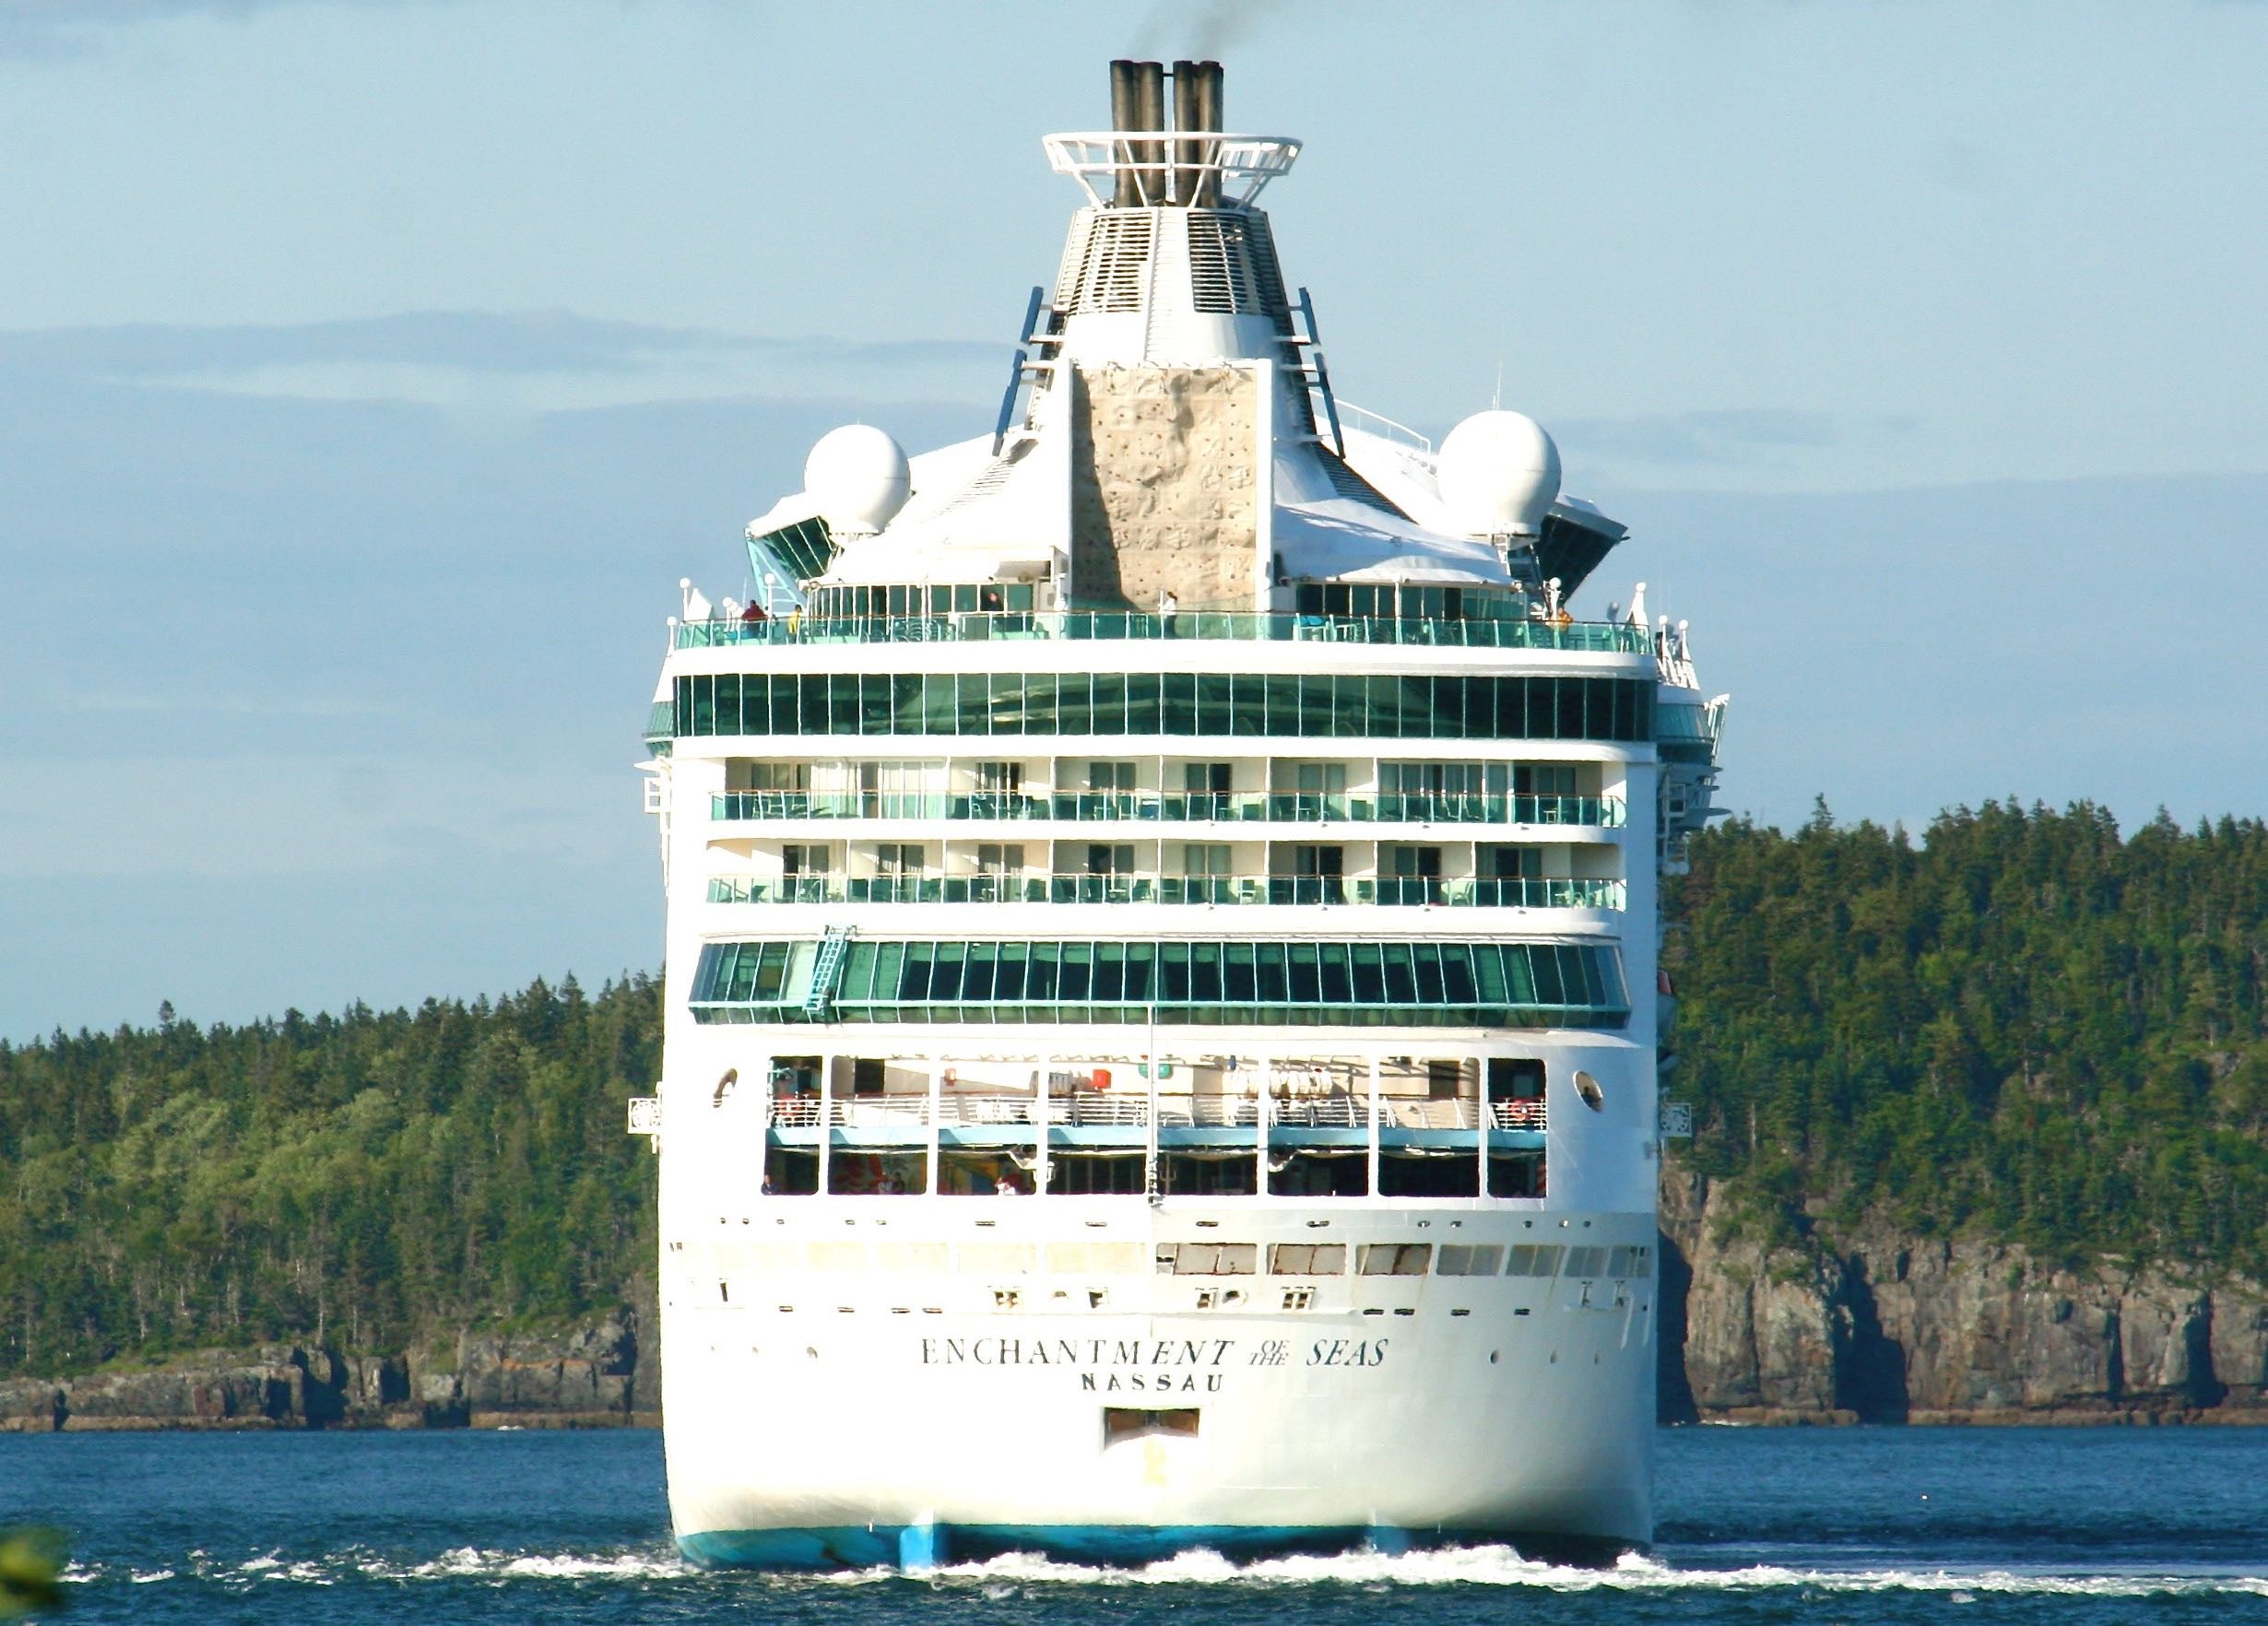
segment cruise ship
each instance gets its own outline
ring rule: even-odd
[[[1287,284],[1261,196],[1301,156],[1297,140],[1226,133],[1217,63],[1112,63],[1109,130],[1045,136],[1046,161],[1082,193],[1052,286],[1031,290],[996,419],[964,441],[909,457],[882,427],[845,425],[810,449],[802,487],[750,526],[733,597],[681,581],[643,764],[667,888],[665,1078],[630,1113],[657,1154],[666,1458],[677,1544],[720,1566],[926,1566],[1018,1550],[1116,1564],[1204,1547],[1231,1555],[1481,1541],[1604,1556],[1650,1540],[1662,1043],[1658,882],[1709,813],[1724,703],[1696,688],[1684,627],[1648,619],[1643,590],[1586,619],[1571,605],[1625,528],[1561,489],[1558,451],[1532,418],[1492,406],[1432,441],[1336,395],[1308,290]]]

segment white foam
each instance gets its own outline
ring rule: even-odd
[[[541,1554],[482,1549],[467,1547],[450,1550],[431,1561],[397,1569],[374,1560],[360,1566],[364,1573],[382,1578],[477,1577],[556,1579],[606,1578],[630,1580],[682,1577],[698,1572],[672,1551],[638,1551],[604,1555],[565,1553]]]
[[[1363,1550],[1333,1555],[1299,1555],[1234,1562],[1210,1549],[1196,1549],[1139,1567],[1090,1566],[1054,1561],[1031,1553],[1011,1553],[985,1562],[945,1566],[927,1573],[939,1585],[1306,1585],[1322,1583],[1399,1586],[1475,1585],[1535,1588],[1557,1592],[1672,1593],[1682,1591],[1736,1593],[1800,1589],[1845,1594],[1912,1592],[1946,1595],[1955,1601],[1971,1601],[1981,1594],[2132,1597],[2230,1595],[2268,1597],[2268,1575],[2191,1573],[2077,1573],[1998,1569],[1833,1569],[1760,1563],[1734,1569],[1681,1568],[1653,1557],[1627,1554],[1611,1567],[1577,1567],[1525,1559],[1508,1546],[1480,1546],[1391,1554]],[[859,1572],[841,1579],[868,1580],[878,1572]]]
[[[2086,1597],[2109,1598],[2268,1597],[2268,1573],[2209,1572],[2088,1572],[2001,1568],[1812,1567],[1791,1562],[1757,1562],[1729,1568],[1684,1567],[1653,1556],[1628,1555],[1608,1567],[1576,1567],[1527,1559],[1509,1546],[1488,1545],[1388,1554],[1366,1550],[1236,1561],[1201,1548],[1139,1566],[1087,1565],[1022,1552],[923,1572],[922,1578],[940,1588],[969,1588],[998,1601],[1028,1589],[1095,1585],[1304,1587],[1320,1584],[1406,1589],[1450,1586],[1523,1588],[1570,1594],[1673,1595],[1678,1593],[1762,1594],[1795,1590],[1843,1595],[1919,1593],[1958,1604],[2002,1597]],[[274,1551],[232,1561],[193,1552],[183,1565],[196,1579],[248,1586],[260,1583],[334,1585],[344,1580],[482,1579],[538,1585],[552,1581],[682,1579],[705,1573],[664,1546],[610,1552],[527,1552],[467,1546],[418,1561],[352,1548],[291,1561]],[[856,1586],[898,1581],[904,1573],[885,1567],[766,1579],[783,1586],[819,1584]],[[118,1573],[102,1566],[73,1564],[65,1573],[70,1581],[103,1580]],[[124,1572],[135,1585],[179,1579],[174,1567]]]

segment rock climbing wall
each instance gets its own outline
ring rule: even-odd
[[[1169,591],[1182,611],[1254,608],[1256,573],[1259,369],[1081,368],[1074,374],[1072,598],[1079,607],[1153,610]]]

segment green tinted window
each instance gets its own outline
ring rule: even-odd
[[[691,675],[677,679],[670,723],[678,735],[1180,736],[1230,736],[1327,738],[1557,738],[1638,743],[1652,739],[1652,681],[1628,678],[1368,675],[1328,673],[1259,676],[1182,673],[1087,674],[1001,672],[889,677],[875,675]]]
[[[776,941],[709,944],[697,964],[690,999],[697,1020],[707,1022],[898,1021],[996,1023],[1166,1019],[1181,1023],[1619,1028],[1629,1014],[1615,951],[1604,945],[1316,941],[852,942],[816,1012],[805,1009],[819,960],[815,941]]]

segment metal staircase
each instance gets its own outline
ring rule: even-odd
[[[827,1019],[835,988],[853,934],[853,928],[838,926],[827,928],[821,942],[803,1010],[808,1019],[822,1020]]]

